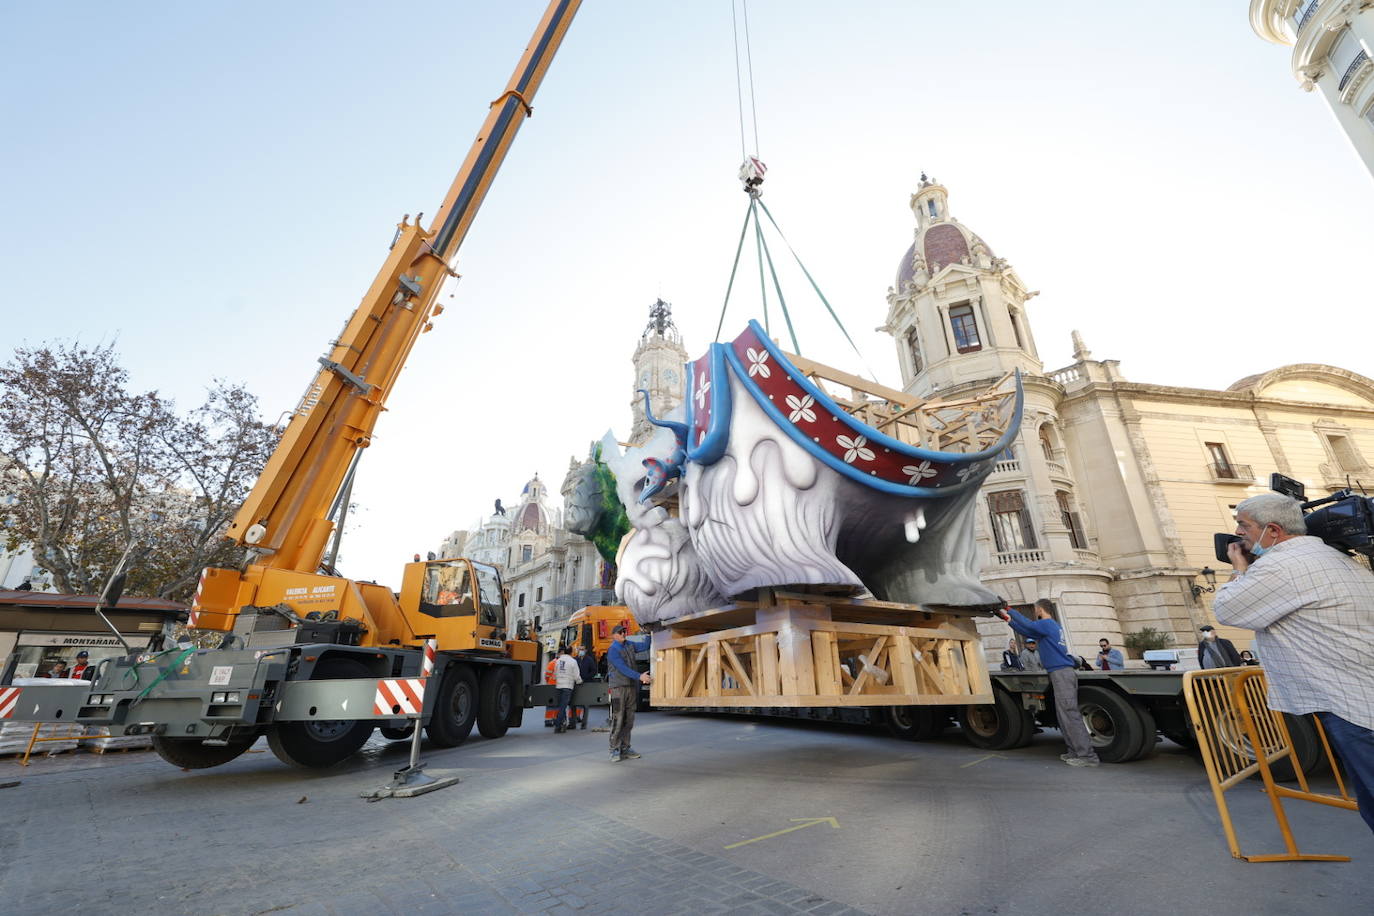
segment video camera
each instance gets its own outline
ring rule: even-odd
[[[1302,483],[1279,473],[1272,473],[1270,477],[1270,489],[1300,501],[1309,535],[1317,537],[1329,546],[1346,553],[1356,553],[1374,558],[1374,498],[1361,494],[1355,494],[1348,488],[1321,499],[1304,502],[1305,488]],[[1233,534],[1216,534],[1214,538],[1215,551],[1219,562],[1230,563],[1226,548],[1230,543],[1241,539]]]

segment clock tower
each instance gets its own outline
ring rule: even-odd
[[[640,444],[651,438],[656,429],[646,418],[643,397],[637,392],[641,389],[648,391],[654,416],[660,419],[683,402],[685,388],[683,369],[688,357],[679,332],[672,319],[671,304],[659,299],[649,309],[649,321],[634,352],[634,393],[631,400],[633,423],[630,439],[631,443]]]

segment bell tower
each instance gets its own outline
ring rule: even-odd
[[[947,189],[924,173],[909,202],[917,223],[913,241],[900,262],[895,286],[887,290],[888,314],[882,330],[892,335],[897,347],[904,389],[920,396],[985,383],[1017,368],[1028,374],[1040,374],[1043,370],[1025,313],[1025,303],[1036,294],[1028,290],[1006,260],[995,256],[984,240],[950,215]]]
[[[631,404],[633,419],[630,442],[638,444],[648,441],[656,430],[646,417],[643,397],[637,392],[641,389],[648,390],[654,416],[660,419],[683,402],[685,389],[683,369],[688,357],[680,334],[672,319],[671,304],[658,298],[649,310],[649,321],[633,354],[634,384]]]

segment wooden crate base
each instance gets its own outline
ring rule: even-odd
[[[652,705],[672,707],[802,707],[983,704],[994,702],[978,634],[969,613],[929,611],[917,606],[816,594],[762,590],[757,601],[741,602],[669,621],[652,636],[656,675],[651,691]]]

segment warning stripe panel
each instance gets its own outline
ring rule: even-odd
[[[9,718],[12,714],[17,705],[19,697],[22,692],[22,688],[10,687],[0,687],[0,719]]]
[[[395,715],[418,715],[422,712],[425,678],[406,678],[404,679],[385,679],[377,681],[373,713],[378,716]]]

